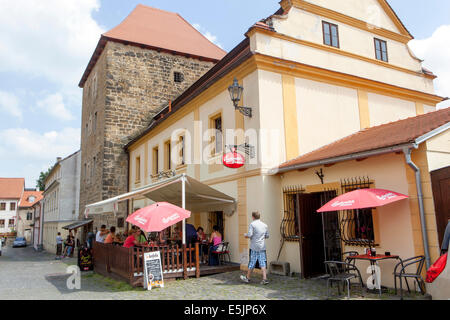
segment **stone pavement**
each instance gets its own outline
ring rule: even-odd
[[[326,292],[326,282],[322,280],[301,280],[297,278],[274,276],[269,276],[270,284],[265,286],[259,284],[260,278],[257,274],[251,284],[241,283],[239,279],[240,272],[235,272],[194,279],[167,282],[165,288],[152,290],[151,292],[145,291],[141,288],[132,288],[126,283],[112,280],[93,273],[83,274],[81,282],[81,290],[69,290],[66,285],[69,275],[65,274],[68,266],[76,263],[75,259],[54,260],[54,256],[44,253],[37,253],[31,248],[19,248],[15,249],[7,247],[0,258],[0,300],[16,299],[29,300],[33,299],[54,300],[168,300],[262,300],[270,299],[279,300],[320,300],[327,299]],[[352,294],[352,299],[379,299],[378,295],[365,293],[365,297],[361,297],[359,288],[355,287]],[[338,297],[336,288],[331,290],[332,299],[348,299],[344,296]],[[392,294],[383,294],[382,299],[400,299]],[[405,297],[409,299],[426,299],[422,294]]]

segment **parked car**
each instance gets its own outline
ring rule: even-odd
[[[26,239],[22,237],[18,237],[14,240],[13,244],[13,248],[20,247],[25,247],[27,246]]]

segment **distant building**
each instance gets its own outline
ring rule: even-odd
[[[56,163],[49,174],[45,181],[44,201],[43,232],[43,248],[49,252],[56,252],[56,238],[58,231],[65,237],[63,227],[78,220],[79,206],[81,158],[81,152],[78,151],[64,159],[58,158]]]
[[[16,231],[16,221],[18,209],[19,202],[22,196],[24,191],[25,181],[23,178],[0,178],[0,234],[8,233]]]
[[[39,251],[43,250],[43,204],[44,200],[42,198],[41,200],[34,203],[32,207],[33,213],[33,219],[32,234],[32,245],[35,249],[35,250]]]
[[[128,157],[123,148],[132,136],[146,128],[153,117],[214,66],[226,53],[207,39],[178,14],[138,5],[121,24],[102,35],[79,84],[83,91],[81,144],[82,162],[80,202],[80,212],[82,216],[86,205],[127,192],[128,188]],[[124,204],[119,206],[117,216],[97,215],[94,219],[94,228],[106,223],[123,229],[128,207]]]
[[[32,189],[25,189],[21,198],[19,205],[19,209],[17,215],[17,235],[26,239],[27,243],[31,243],[32,239],[32,227],[34,224],[34,210],[33,205],[40,201],[43,197],[43,192]]]

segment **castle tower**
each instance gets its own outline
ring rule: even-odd
[[[179,15],[139,4],[121,24],[102,35],[79,84],[83,91],[82,110],[81,145],[82,157],[81,162],[80,217],[84,215],[85,205],[119,195],[128,191],[128,157],[123,148],[130,138],[148,126],[149,120],[171,101],[181,94],[221,59],[226,53],[207,39]],[[115,218],[112,214],[94,216],[94,227],[99,227],[102,223],[120,227],[124,225],[127,209],[126,205],[121,205]]]

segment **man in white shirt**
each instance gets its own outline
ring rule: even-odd
[[[268,284],[267,275],[266,269],[267,269],[266,247],[265,243],[265,239],[269,238],[268,226],[260,220],[260,212],[253,212],[252,214],[253,222],[250,224],[248,233],[244,235],[246,238],[250,239],[250,259],[248,267],[248,271],[247,276],[243,275],[240,277],[243,282],[249,283],[252,272],[255,267],[258,261],[263,274],[263,279],[261,284],[265,285]]]
[[[61,258],[62,254],[62,248],[63,240],[60,232],[57,233],[56,242],[57,249],[56,252],[56,259],[57,259]]]
[[[106,225],[102,225],[100,230],[97,232],[96,237],[96,242],[103,243],[104,243],[106,237],[109,232],[106,228]]]

